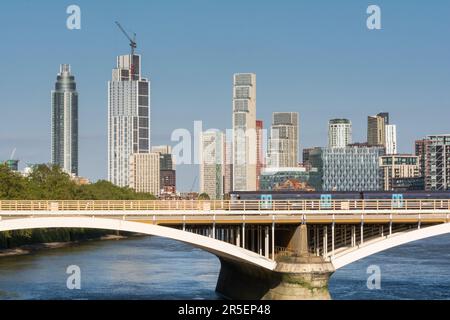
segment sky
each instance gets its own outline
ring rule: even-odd
[[[257,74],[257,117],[270,127],[271,115],[274,111],[300,112],[300,147],[327,146],[327,120],[334,118],[349,118],[353,123],[353,141],[366,141],[367,116],[383,111],[390,112],[391,123],[397,125],[399,152],[413,153],[414,141],[430,134],[450,133],[450,4],[448,0],[347,1],[321,0],[146,0],[108,1],[104,0],[38,1],[14,0],[0,4],[0,159],[8,159],[14,148],[22,168],[28,163],[48,163],[51,157],[50,148],[51,92],[61,63],[70,63],[77,82],[79,97],[79,174],[94,181],[107,178],[107,84],[117,55],[129,53],[128,41],[114,23],[117,19],[126,29],[137,33],[138,53],[142,55],[142,74],[151,80],[152,145],[177,144],[170,141],[174,129],[183,128],[193,131],[194,121],[201,120],[204,128],[227,129],[231,127],[232,111],[232,78],[234,73],[253,72]],[[198,189],[198,166],[182,165],[177,168],[178,188],[183,192]],[[374,4],[381,8],[382,30],[370,30],[366,27],[367,7]],[[66,8],[73,3],[81,8],[81,30],[68,30]]]

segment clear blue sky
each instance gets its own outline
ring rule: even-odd
[[[0,71],[0,158],[8,158],[13,148],[17,147],[17,156],[23,163],[41,163],[50,161],[50,95],[60,63],[70,63],[76,77],[80,98],[79,110],[80,128],[80,174],[94,180],[107,177],[107,85],[117,55],[129,53],[128,42],[113,23],[117,19],[128,29],[138,33],[138,52],[143,55],[143,74],[152,80],[152,139],[155,144],[169,144],[173,128],[193,129],[193,120],[203,120],[205,127],[225,129],[231,127],[232,89],[232,74],[238,72],[255,72],[257,76],[257,114],[268,126],[272,111],[298,111],[301,118],[301,147],[326,146],[328,118],[345,117],[353,120],[354,141],[365,141],[367,116],[385,110],[391,113],[391,122],[397,124],[400,152],[412,152],[414,140],[429,134],[450,133],[450,4],[448,0],[369,1],[355,0],[338,1],[187,0],[118,1],[82,0],[60,1],[31,1],[17,0],[0,3]],[[369,31],[366,27],[366,9],[371,3],[381,6],[383,31]],[[66,7],[71,4],[80,5],[82,12],[82,30],[72,32],[66,28]],[[181,166],[178,177],[180,190],[188,190],[198,172],[196,166]]]

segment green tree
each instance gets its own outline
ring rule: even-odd
[[[201,200],[210,200],[210,196],[206,193],[203,193],[199,195],[198,199]]]
[[[18,173],[12,171],[4,164],[0,164],[0,199],[11,200],[20,200],[26,192],[26,183],[24,178]]]

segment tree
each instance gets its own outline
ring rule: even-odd
[[[210,196],[206,193],[203,193],[199,195],[198,200],[210,200]]]
[[[26,185],[25,181],[21,175],[11,170],[4,164],[0,164],[0,199],[11,200],[19,200],[23,195],[26,191]]]

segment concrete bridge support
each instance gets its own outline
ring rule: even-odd
[[[335,270],[331,262],[327,262],[321,257],[313,256],[309,254],[307,236],[307,230],[306,225],[302,225],[295,230],[289,245],[290,249],[294,250],[294,254],[290,256],[281,256],[277,258],[277,268],[273,271],[267,270],[249,264],[245,264],[221,258],[221,270],[216,290],[220,294],[227,299],[240,300],[327,300],[331,299],[328,289],[328,280]]]

